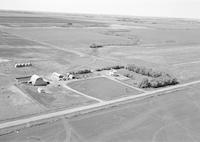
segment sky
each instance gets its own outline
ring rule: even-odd
[[[167,17],[190,18],[196,18],[200,19],[200,0],[0,0],[0,9],[9,10],[17,10],[34,11],[53,12],[76,13],[102,14],[121,15],[145,16],[158,17]]]

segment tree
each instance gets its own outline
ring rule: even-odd
[[[143,78],[142,80],[138,85],[139,88],[148,88],[149,86],[149,82],[148,78]]]

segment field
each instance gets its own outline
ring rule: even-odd
[[[46,92],[45,94],[41,94],[37,92],[37,87],[35,87],[28,85],[19,85],[19,88],[25,92],[39,104],[45,108],[48,109],[68,108],[71,108],[86,105],[90,104],[95,103],[95,101],[88,99],[79,95],[74,92],[73,92],[62,87],[63,86],[58,87],[55,85],[48,85],[45,90],[46,90]]]
[[[199,77],[195,75],[199,70],[197,66],[199,62],[193,63],[193,67],[187,67],[187,69],[183,71],[182,67],[176,67],[176,65],[183,63],[188,63],[198,61],[200,60],[199,57],[200,51],[198,47],[199,45],[200,28],[191,26],[189,29],[184,27],[175,29],[173,29],[166,27],[166,29],[160,28],[160,24],[158,27],[137,28],[121,29],[112,29],[112,27],[103,29],[103,28],[90,29],[86,28],[79,28],[75,29],[61,28],[48,29],[40,28],[33,29],[33,28],[19,29],[5,29],[5,31],[23,37],[49,45],[49,44],[55,48],[73,53],[80,56],[80,58],[75,58],[71,64],[75,66],[81,66],[90,67],[95,66],[100,64],[104,67],[106,64],[121,63],[127,64],[133,63],[146,66],[159,68],[163,70],[166,70],[177,76],[181,81],[186,82],[194,80],[194,78],[199,79]],[[97,43],[105,46],[104,48],[98,49],[93,49],[87,48],[93,43]]]
[[[84,108],[86,106],[102,104],[137,96],[139,95],[164,89],[164,91],[159,95],[155,92],[153,97],[137,100],[133,100],[115,107],[106,108],[85,114],[78,113],[75,117],[65,118],[62,116],[56,117],[57,121],[53,119],[43,120],[47,122],[30,127],[28,123],[24,124],[28,127],[15,130],[19,127],[14,127],[6,129],[9,133],[5,134],[4,130],[0,130],[0,141],[43,141],[47,142],[52,141],[65,141],[70,134],[72,141],[103,142],[124,142],[136,141],[143,142],[147,141],[158,142],[162,141],[169,142],[178,141],[183,142],[200,141],[199,133],[200,129],[199,123],[200,119],[199,111],[200,101],[199,93],[200,67],[200,39],[200,20],[190,19],[159,18],[92,15],[83,15],[67,14],[0,11],[0,122],[0,126],[12,120],[21,120],[21,118],[27,118],[38,115],[39,116],[51,112],[57,113],[60,110],[68,111],[72,109]],[[117,65],[126,65],[133,64],[166,72],[176,77],[183,86],[178,88],[171,86],[164,88],[140,90],[134,83],[141,79],[141,75],[133,73],[133,80],[117,80],[117,77],[106,75],[101,72],[94,72],[83,76],[88,79],[74,80],[54,81],[49,78],[55,72],[65,75],[72,71],[77,71],[83,69],[90,69],[94,71],[99,68]],[[15,78],[34,75],[32,74],[36,74],[50,81],[50,85],[44,87],[47,93],[43,94],[37,92],[38,87],[19,83]],[[15,63],[26,63],[31,61],[32,67],[15,68]],[[93,44],[102,45],[102,48],[94,49],[89,47]],[[119,70],[118,74],[124,74],[124,70]],[[183,85],[190,82],[191,84]]]
[[[111,100],[123,97],[132,95],[136,95],[142,92],[140,92],[129,87],[125,86],[122,85],[109,79],[102,77],[103,78],[88,79],[86,80],[73,82],[68,84],[68,86],[83,93],[93,97],[98,98],[102,100]]]
[[[151,141],[155,142],[162,141],[199,141],[200,139],[198,134],[200,127],[198,124],[199,114],[199,96],[195,93],[198,92],[199,84],[182,90],[170,93],[165,94],[165,95],[132,103],[122,107],[92,114],[78,118],[76,118],[70,122],[77,134],[80,134],[83,139],[90,141],[130,141]],[[101,124],[101,126],[98,125]]]
[[[29,98],[15,86],[10,86],[9,88],[5,89],[3,89],[0,91],[2,95],[1,94],[0,112],[0,121],[5,121],[11,119],[29,115],[32,114],[36,114],[44,111],[46,109],[39,107],[41,106],[37,104],[36,105],[34,101]]]
[[[199,133],[200,127],[198,123],[200,115],[199,114],[199,100],[198,89],[200,86],[199,84],[197,85],[191,86],[184,89],[178,90],[174,92],[170,92],[163,95],[150,98],[143,100],[133,102],[125,105],[100,111],[85,115],[76,117],[69,120],[60,120],[53,123],[36,126],[32,128],[27,128],[22,130],[18,133],[13,132],[13,133],[6,135],[0,137],[0,140],[5,142],[14,139],[17,141],[27,141],[31,139],[34,140],[51,141],[57,140],[62,141],[66,141],[66,135],[71,130],[71,138],[73,142],[88,141],[101,141],[110,142],[115,141],[119,142],[124,141],[140,141],[147,142],[151,141],[156,142],[165,141],[169,142],[174,141],[179,142],[199,141],[200,139]]]

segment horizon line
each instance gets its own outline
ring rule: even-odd
[[[87,13],[82,12],[84,13],[76,12],[66,12],[50,11],[34,10],[24,10],[8,9],[0,9],[0,11],[10,12],[14,12],[29,13],[42,13],[46,14],[44,13],[48,14],[46,13],[52,14],[50,13],[55,14],[64,14],[79,15],[86,15],[107,16],[107,17],[112,16],[119,17],[123,17],[123,16],[132,18],[134,17],[143,18],[147,18],[162,19],[172,19],[187,20],[196,20],[194,21],[198,20],[199,22],[200,18],[192,18],[186,17],[188,18],[184,17],[174,17],[162,16],[164,17],[158,16],[141,16],[137,15],[139,16],[128,14],[111,14],[107,13],[105,14],[89,13],[85,12]]]

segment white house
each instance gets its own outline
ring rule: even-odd
[[[51,78],[54,79],[59,80],[64,78],[64,76],[63,75],[56,72],[52,73],[52,74]]]
[[[43,78],[39,76],[34,74],[34,75],[31,76],[29,83],[30,83],[35,86],[44,86],[48,84],[47,82],[43,80]]]

